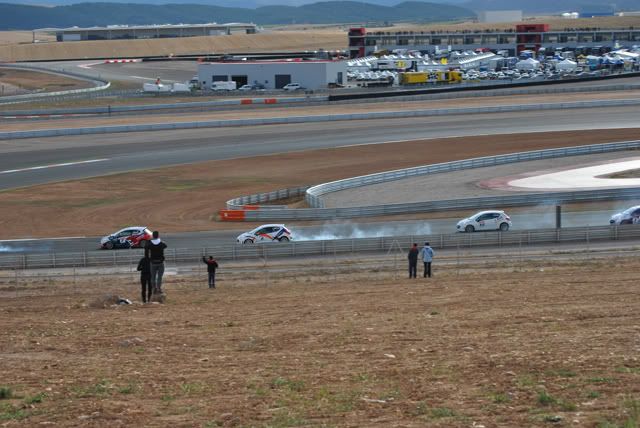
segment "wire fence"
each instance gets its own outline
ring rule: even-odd
[[[531,246],[545,244],[574,243],[588,243],[594,241],[640,240],[640,228],[635,225],[605,226],[499,232],[463,233],[411,236],[342,239],[247,245],[235,244],[202,248],[167,249],[165,253],[167,262],[176,266],[194,263],[206,255],[212,255],[219,260],[230,261],[254,262],[258,260],[289,259],[294,258],[351,254],[385,253],[398,248],[407,248],[414,242],[429,241],[435,248],[444,249],[461,248]],[[71,253],[0,254],[0,270],[21,270],[75,268],[124,268],[133,270],[142,254],[142,250],[134,250],[77,252]]]
[[[295,284],[324,284],[357,283],[373,281],[405,281],[408,275],[406,250],[398,244],[379,254],[341,256],[336,253],[320,257],[290,260],[260,258],[249,263],[235,262],[222,263],[216,275],[217,288],[268,286]],[[13,299],[48,296],[67,296],[75,304],[85,304],[89,298],[100,298],[108,294],[136,301],[141,300],[139,273],[132,267],[115,269],[72,268],[68,269],[0,271],[0,298]],[[458,247],[437,252],[433,273],[435,278],[471,273],[481,269],[509,269],[514,272],[530,270],[544,264],[557,266],[563,264],[592,262],[597,259],[608,259],[612,257],[637,257],[640,252],[638,247],[596,248],[570,249],[564,252],[560,250],[552,252],[527,248],[523,244],[514,249],[489,251],[485,249]],[[162,288],[169,294],[207,290],[207,278],[206,267],[203,263],[176,265],[168,261]]]

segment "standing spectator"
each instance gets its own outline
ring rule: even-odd
[[[431,277],[431,265],[433,260],[434,254],[434,250],[430,247],[429,242],[425,242],[424,247],[420,251],[424,265],[424,272],[423,277]]]
[[[417,243],[414,243],[408,254],[409,268],[409,278],[416,278],[417,272],[417,264],[419,252]]]
[[[150,264],[150,260],[146,255],[140,259],[137,269],[140,273],[141,292],[142,298],[142,302],[145,303],[150,302],[152,292],[151,279]]]
[[[215,289],[215,278],[216,270],[219,266],[216,260],[211,256],[207,259],[203,255],[202,259],[205,264],[207,264],[208,276],[208,280],[209,288],[211,289]]]
[[[164,256],[164,250],[168,246],[163,242],[161,241],[158,231],[153,231],[153,239],[149,242],[145,248],[145,256],[149,258],[150,262],[151,284],[153,288],[153,294],[162,294],[162,279],[165,267],[164,264],[165,257]]]

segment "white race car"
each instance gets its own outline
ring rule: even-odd
[[[512,225],[511,218],[503,211],[491,210],[489,211],[482,211],[475,214],[458,222],[456,227],[459,232],[473,232],[483,230],[494,230],[507,231]]]
[[[614,214],[610,219],[610,225],[636,224],[640,223],[640,205],[639,205],[628,208],[627,210]]]
[[[282,224],[265,224],[267,225],[262,225],[248,232],[243,233],[237,237],[237,243],[246,244],[270,242],[288,242],[293,240],[293,234]]]

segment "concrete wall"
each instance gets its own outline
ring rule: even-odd
[[[258,83],[268,89],[276,89],[276,75],[290,76],[290,83],[298,83],[308,90],[326,88],[329,83],[335,83],[338,79],[338,73],[341,73],[346,82],[346,62],[341,61],[337,62],[317,61],[285,62],[279,61],[277,62],[254,62],[232,63],[207,63],[198,65],[198,79],[204,87],[210,87],[212,80],[212,76],[226,76],[226,80],[232,80],[231,76],[247,76],[247,84],[253,84]]]

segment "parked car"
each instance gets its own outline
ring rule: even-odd
[[[144,248],[147,242],[152,239],[152,232],[147,227],[141,226],[131,226],[122,229],[110,235],[106,236],[101,239],[100,244],[102,249],[133,248]]]
[[[611,217],[609,221],[611,225],[636,224],[640,223],[640,205],[636,205],[638,206],[633,206],[621,212],[615,214]]]
[[[242,85],[238,90],[243,91],[250,91],[254,90],[254,86],[253,85],[245,84],[246,85]]]
[[[229,91],[236,90],[237,86],[237,85],[235,81],[214,81],[211,85],[211,90],[214,91]]]
[[[459,232],[469,232],[467,233],[483,230],[494,230],[507,231],[513,225],[510,218],[504,211],[492,210],[487,211],[482,211],[475,214],[458,222],[456,227]]]
[[[282,224],[264,224],[248,232],[243,233],[237,237],[237,242],[243,244],[263,243],[270,242],[288,242],[293,240],[293,236],[289,229],[288,229]]]
[[[303,87],[298,83],[289,83],[283,87],[283,90],[288,91],[294,91],[303,89]]]

